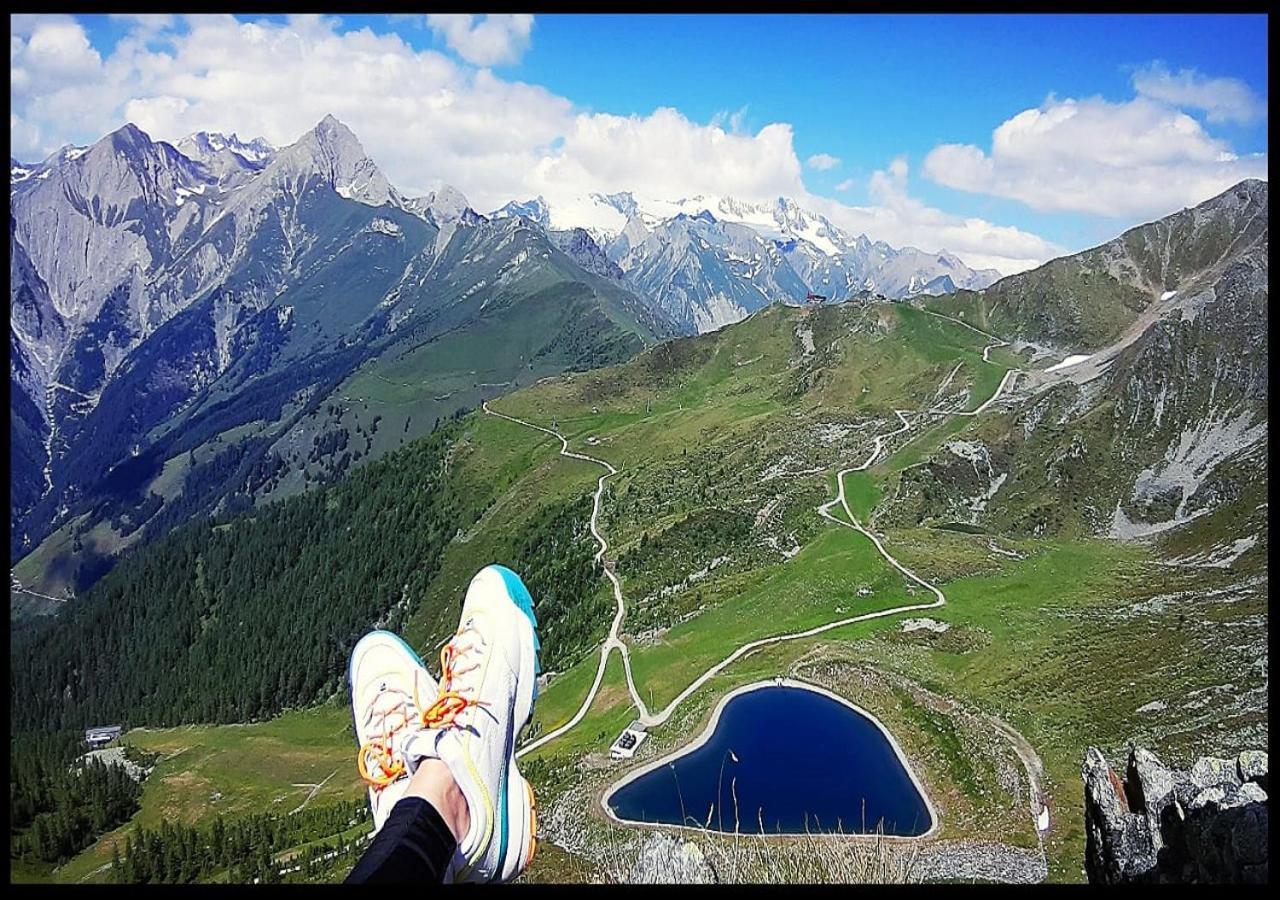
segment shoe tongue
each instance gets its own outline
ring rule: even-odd
[[[406,769],[410,774],[414,773],[423,759],[432,758],[443,759],[442,755],[438,745],[443,732],[432,729],[422,728],[406,734],[401,740],[398,747],[405,762]]]
[[[381,721],[393,724],[398,724],[402,715],[412,716],[412,702],[410,697],[398,690],[382,685],[367,706],[366,718],[370,719],[375,722]]]

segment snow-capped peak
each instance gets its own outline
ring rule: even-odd
[[[550,217],[548,204],[540,194],[534,199],[526,201],[512,201],[488,214],[490,219],[498,219],[522,216],[545,228],[550,226]]]
[[[220,133],[200,131],[187,136],[176,142],[175,148],[185,156],[203,166],[212,177],[225,189],[241,183],[249,176],[261,171],[275,157],[276,149],[262,138],[256,138],[248,142],[241,141],[236,134],[225,135]]]
[[[91,148],[87,146],[78,146],[67,144],[45,159],[41,165],[46,166],[55,166],[70,161],[72,161],[84,155]]]
[[[557,229],[585,228],[601,246],[609,246],[611,255],[620,255],[645,240],[646,233],[681,218],[748,227],[789,256],[805,278],[819,279],[815,283],[838,294],[839,290],[820,278],[837,279],[845,288],[874,284],[884,291],[900,295],[947,284],[937,279],[946,274],[958,287],[984,287],[999,277],[994,271],[975,272],[946,250],[930,255],[910,247],[899,250],[863,235],[852,235],[791,197],[781,196],[766,201],[749,201],[734,197],[700,193],[673,200],[639,196],[627,191],[609,194],[591,193],[572,198],[561,198],[549,206],[539,197],[540,224]],[[494,215],[525,214],[531,203],[506,205]]]

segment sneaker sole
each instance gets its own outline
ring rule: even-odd
[[[520,773],[515,758],[515,741],[519,728],[511,733],[508,751],[508,770],[497,806],[502,814],[498,877],[503,880],[514,878],[527,867],[536,851],[536,808],[532,788]],[[538,693],[537,677],[540,672],[540,641],[537,634],[537,622],[531,595],[518,575],[505,566],[493,565],[493,569],[501,575],[509,599],[523,615],[520,631],[523,636],[519,688],[515,704],[513,721],[520,722],[521,729],[531,718]]]
[[[533,607],[533,600],[527,588],[517,574],[505,566],[495,564],[489,567],[501,574],[509,597],[529,622],[532,639],[532,652],[534,663],[534,672],[533,691],[531,703],[535,701],[538,695],[537,676],[541,674],[540,651],[540,640],[537,629],[537,619]]]

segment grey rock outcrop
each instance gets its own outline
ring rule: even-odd
[[[1269,790],[1267,753],[1263,751],[1244,751],[1237,756],[1238,776],[1242,782],[1254,782],[1265,792]]]
[[[1187,772],[1170,769],[1146,748],[1131,749],[1124,781],[1120,779],[1097,748],[1088,748],[1083,764],[1086,834],[1086,871],[1092,883],[1266,883],[1268,875],[1268,836],[1267,753],[1247,750],[1233,760],[1203,757]]]
[[[585,229],[575,228],[567,230],[547,230],[548,236],[560,251],[564,253],[585,270],[615,281],[623,281],[624,273],[599,246]]]
[[[648,836],[643,842],[627,878],[628,883],[649,884],[708,884],[717,882],[715,872],[703,852],[696,844],[662,833],[655,833]]]
[[[1206,788],[1224,783],[1241,784],[1238,774],[1238,768],[1234,760],[1230,760],[1213,757],[1201,757],[1193,766],[1190,773],[1192,781],[1201,788]]]

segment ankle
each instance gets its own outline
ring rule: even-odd
[[[405,796],[416,796],[427,800],[440,815],[460,845],[470,827],[469,807],[463,793],[444,762],[435,758],[427,758],[421,762],[410,781]]]

